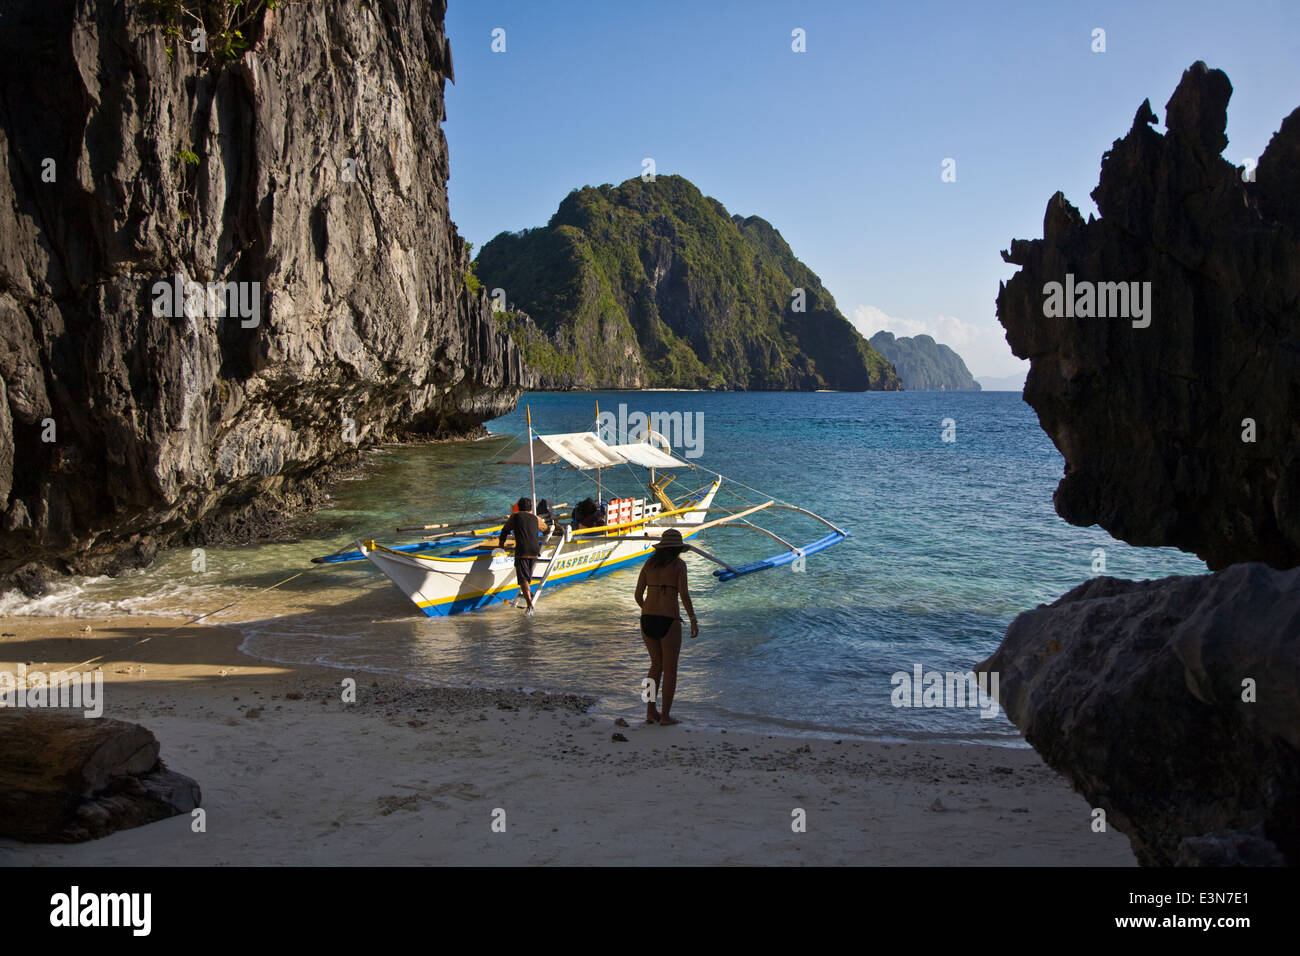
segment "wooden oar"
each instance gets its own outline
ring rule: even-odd
[[[444,538],[460,536],[464,532],[452,531],[447,531],[436,534],[426,535],[422,536],[427,540],[435,540]]]
[[[470,526],[492,521],[501,521],[505,519],[496,516],[464,521],[421,525],[399,526],[395,530],[400,533],[431,531]]]

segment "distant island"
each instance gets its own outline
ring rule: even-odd
[[[1013,375],[996,377],[992,376],[977,376],[976,380],[984,391],[1006,391],[1023,392],[1026,378],[1026,372],[1021,372]]]
[[[900,390],[901,377],[840,312],[817,276],[796,257],[778,231],[759,216],[734,216],[683,177],[670,175],[573,190],[545,226],[496,236],[482,248],[467,279],[495,298],[494,311],[523,353],[532,389],[667,387],[748,390]]]
[[[937,343],[931,336],[923,334],[912,337],[896,337],[888,331],[879,331],[869,339],[870,344],[896,368],[906,390],[980,391],[981,387],[971,374],[961,357],[948,346]]]

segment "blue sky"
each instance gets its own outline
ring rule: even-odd
[[[1259,155],[1283,118],[1300,104],[1300,1],[1262,0],[1241,6],[1198,0],[1144,3],[976,2],[941,3],[789,2],[505,2],[450,0],[447,21],[457,78],[447,93],[451,213],[462,234],[479,248],[500,231],[543,225],[570,189],[640,176],[643,157],[653,157],[659,174],[680,173],[733,213],[761,215],[776,227],[863,331],[928,332],[960,351],[975,375],[1008,375],[1020,370],[994,317],[998,282],[1014,272],[998,255],[1014,238],[1039,238],[1046,201],[1058,188],[1087,216],[1103,152],[1128,130],[1138,105],[1148,96],[1159,118],[1184,69],[1198,58],[1226,72],[1233,83],[1225,157],[1236,163]],[[940,181],[945,158],[956,160],[956,182]],[[795,27],[806,31],[806,53],[790,49]],[[505,53],[492,53],[492,30],[505,29]],[[1093,28],[1105,29],[1106,52],[1093,53]]]

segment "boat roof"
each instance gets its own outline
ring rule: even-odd
[[[535,465],[552,464],[562,461],[578,469],[607,468],[629,463],[648,468],[689,467],[688,463],[677,458],[657,446],[647,443],[607,444],[594,431],[534,436],[532,455]],[[502,460],[502,464],[529,465],[529,451],[526,445]]]
[[[613,451],[632,463],[648,468],[660,468],[689,467],[688,463],[677,458],[655,445],[645,442],[637,442],[610,446]]]

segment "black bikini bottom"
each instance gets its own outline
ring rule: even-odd
[[[648,615],[643,614],[640,619],[642,630],[646,636],[654,640],[660,640],[667,635],[673,624],[681,619],[666,616]]]

